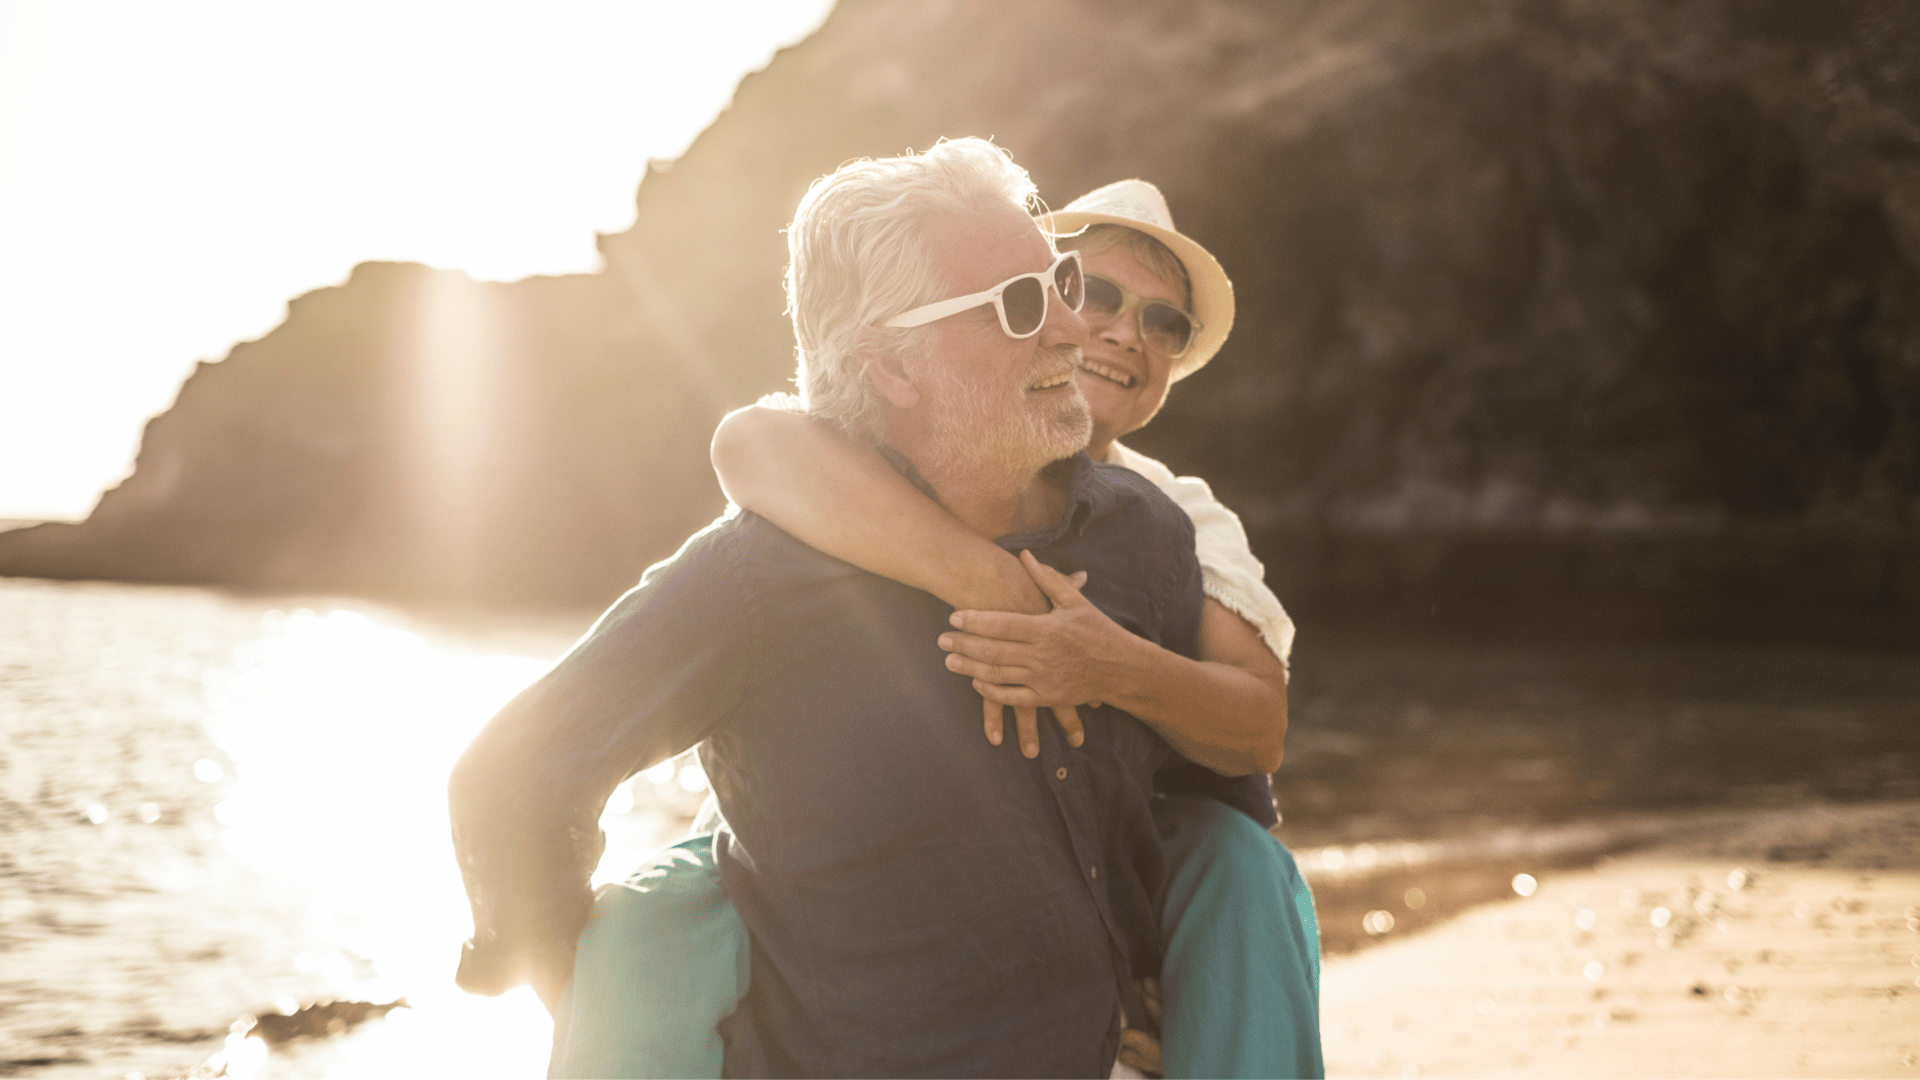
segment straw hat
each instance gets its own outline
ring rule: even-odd
[[[1111,183],[1086,194],[1041,219],[1042,228],[1059,238],[1074,235],[1095,224],[1115,224],[1138,230],[1158,240],[1173,252],[1187,269],[1190,278],[1192,312],[1201,327],[1189,351],[1177,361],[1169,378],[1175,382],[1198,370],[1221,348],[1231,328],[1235,311],[1232,283],[1215,258],[1200,245],[1175,229],[1165,198],[1156,186],[1138,178]]]

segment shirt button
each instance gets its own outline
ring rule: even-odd
[[[1068,770],[1065,767],[1061,767],[1056,770],[1056,780],[1065,780],[1068,774]]]
[[[1090,868],[1090,876],[1096,880],[1098,876],[1098,869],[1097,866]]]

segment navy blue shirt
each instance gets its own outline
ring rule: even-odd
[[[749,999],[726,1029],[729,1075],[1107,1075],[1117,1049],[1119,1006],[1136,1007],[1132,977],[1158,972],[1164,865],[1148,806],[1156,772],[1183,761],[1146,725],[1112,707],[1085,711],[1087,742],[1071,749],[1053,724],[1042,724],[1039,759],[1021,758],[1012,738],[996,749],[981,736],[979,700],[967,679],[946,670],[937,640],[952,609],[936,598],[815,551],[752,513],[737,513],[698,533],[611,609],[565,659],[494,718],[457,765],[452,783],[455,842],[477,923],[460,981],[478,990],[513,974],[517,955],[571,948],[590,906],[588,879],[603,847],[596,820],[611,789],[639,769],[696,743],[726,821],[715,846],[727,891],[753,936]],[[1053,466],[1068,495],[1059,522],[1000,542],[1066,572],[1089,570],[1085,596],[1128,630],[1186,656],[1195,652],[1202,599],[1191,522],[1153,485],[1123,468],[1093,464],[1082,454]],[[1272,819],[1261,776],[1258,797],[1233,800]],[[1252,792],[1250,783],[1221,781],[1221,792]]]

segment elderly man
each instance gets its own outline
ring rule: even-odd
[[[550,1001],[564,981],[591,901],[587,883],[603,844],[594,823],[608,794],[624,777],[697,743],[725,820],[712,852],[752,941],[750,992],[725,1031],[729,1075],[1106,1075],[1116,1054],[1122,1013],[1142,1015],[1134,978],[1157,969],[1164,865],[1148,803],[1154,773],[1177,758],[1162,737],[1119,710],[1093,709],[1078,747],[1048,727],[1032,760],[979,738],[980,704],[969,680],[946,670],[937,641],[952,610],[936,598],[813,551],[750,512],[706,528],[611,609],[572,652],[489,723],[457,767],[451,785],[456,848],[473,902],[477,930],[462,963],[461,984],[484,992],[531,978]],[[1090,418],[1072,373],[1084,335],[1078,257],[1058,254],[1028,213],[1033,186],[1000,149],[963,139],[917,156],[850,164],[813,186],[790,228],[790,291],[807,411],[888,452],[894,464],[971,528],[1066,572],[1087,570],[1086,598],[1133,632],[1181,654],[1193,654],[1203,601],[1190,521],[1138,475],[1085,458]]]

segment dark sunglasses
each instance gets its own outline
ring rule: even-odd
[[[1061,252],[1047,271],[1017,275],[987,290],[918,307],[886,320],[884,326],[896,328],[916,327],[989,303],[995,308],[1004,332],[1018,340],[1037,334],[1046,320],[1049,282],[1070,311],[1079,311],[1084,297],[1084,283],[1078,251]]]
[[[1199,330],[1199,323],[1192,315],[1162,300],[1137,295],[1115,282],[1098,274],[1088,273],[1085,277],[1085,299],[1080,312],[1091,323],[1106,324],[1131,309],[1136,311],[1138,334],[1144,344],[1172,359],[1178,359],[1190,348]]]

